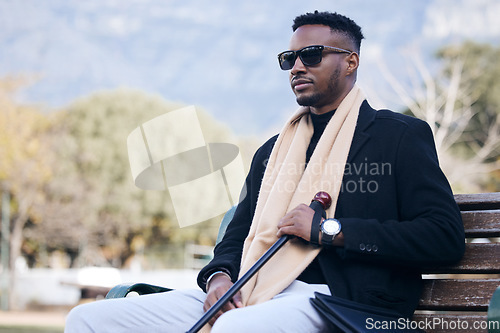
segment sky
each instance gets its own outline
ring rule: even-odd
[[[297,106],[288,82],[288,73],[279,70],[276,54],[288,48],[293,17],[314,9],[336,11],[350,17],[362,27],[364,35],[358,81],[373,106],[401,111],[403,105],[381,74],[382,65],[403,82],[408,80],[407,59],[411,53],[421,55],[431,70],[437,70],[431,56],[440,46],[470,40],[500,45],[500,2],[493,0],[348,0],[273,1],[265,0],[241,1],[218,0],[0,0],[0,77],[22,75],[36,78],[36,82],[18,94],[21,101],[43,105],[46,110],[56,110],[97,91],[126,87],[161,96],[167,100],[201,107],[240,135],[274,135]]]

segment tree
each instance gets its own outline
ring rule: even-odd
[[[212,244],[217,232],[218,220],[180,230],[174,218],[173,208],[167,192],[145,191],[135,187],[132,180],[128,158],[126,140],[131,131],[146,121],[177,108],[182,105],[167,102],[159,97],[128,89],[120,90],[100,92],[76,101],[53,117],[51,131],[53,138],[52,149],[57,157],[53,164],[56,176],[45,188],[48,200],[40,210],[44,221],[31,229],[30,238],[37,244],[47,244],[50,251],[62,246],[65,251],[73,254],[74,265],[107,265],[122,266],[137,250],[137,244],[146,244],[146,250],[168,243],[181,247],[186,240]],[[207,142],[226,142],[230,139],[227,128],[217,123],[206,114],[199,112],[200,122],[204,127]]]
[[[456,191],[471,191],[496,190],[490,178],[493,172],[500,169],[500,119],[499,115],[500,97],[500,82],[496,79],[500,73],[500,64],[496,60],[500,54],[500,50],[487,45],[481,45],[468,42],[461,45],[445,47],[437,52],[436,56],[442,68],[434,76],[422,59],[418,52],[409,52],[410,65],[408,71],[412,86],[405,85],[393,76],[386,67],[382,65],[384,75],[408,109],[406,112],[428,122],[435,136],[436,146],[443,169]]]
[[[15,100],[15,94],[26,82],[19,78],[5,78],[0,81],[0,174],[1,190],[9,193],[11,198],[10,245],[10,257],[9,261],[11,290],[15,281],[15,262],[20,255],[23,242],[23,230],[29,221],[36,222],[39,218],[34,211],[35,206],[43,203],[44,198],[41,194],[41,189],[49,180],[51,176],[51,170],[48,163],[48,159],[51,153],[47,148],[45,132],[48,125],[46,119],[37,107],[18,104]],[[13,295],[11,294],[10,305],[15,308]]]

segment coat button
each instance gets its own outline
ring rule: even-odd
[[[361,251],[365,251],[366,247],[364,243],[361,243],[359,247]]]
[[[369,244],[366,245],[366,250],[367,252],[371,252],[372,250],[372,246]]]
[[[375,252],[379,251],[378,250],[378,246],[377,245],[373,245],[372,247],[372,251]]]

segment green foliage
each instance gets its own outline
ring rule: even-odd
[[[41,217],[33,208],[38,205],[43,205],[45,199],[41,190],[50,180],[51,176],[50,159],[51,153],[46,144],[47,140],[45,133],[48,126],[47,120],[39,109],[35,106],[21,105],[15,101],[15,94],[19,89],[27,84],[25,79],[12,77],[0,79],[0,191],[10,193],[10,236],[7,238],[9,242],[9,265],[12,269],[21,252],[23,240],[23,231],[28,221],[35,223],[40,221]],[[14,281],[15,270],[11,269],[10,281]]]
[[[500,82],[498,78],[500,77],[500,47],[495,47],[490,44],[480,44],[469,41],[459,45],[446,47],[440,50],[436,56],[448,63],[453,59],[459,57],[465,59],[463,71],[466,79],[464,83],[473,88],[473,92],[477,99],[477,103],[482,109],[489,113],[500,113]],[[449,72],[449,65],[446,70]]]
[[[136,127],[157,116],[183,106],[167,102],[159,97],[128,89],[100,92],[74,102],[54,117],[52,131],[53,140],[52,147],[57,156],[53,164],[56,176],[46,190],[49,201],[43,208],[44,224],[37,227],[38,232],[32,232],[31,237],[42,239],[52,248],[64,246],[65,250],[80,253],[75,265],[104,264],[123,265],[135,253],[143,253],[162,244],[182,246],[186,241],[213,244],[217,231],[218,221],[214,220],[183,229],[178,227],[168,191],[145,191],[134,186],[129,164],[127,148],[127,137]],[[205,113],[198,110],[199,116],[207,142],[227,142],[231,139],[226,128],[218,124]],[[48,240],[50,234],[55,236]]]
[[[467,142],[461,141],[456,145],[455,150],[469,157],[475,153],[475,147],[483,147],[488,141],[489,133],[487,129],[497,122],[500,115],[500,60],[500,47],[495,47],[489,44],[480,44],[469,41],[459,45],[449,46],[442,49],[437,53],[437,57],[445,63],[444,74],[449,77],[451,74],[453,61],[459,59],[463,61],[462,76],[462,83],[463,91],[467,93],[469,98],[474,115],[468,125],[466,131],[472,138],[468,138]],[[494,149],[494,153],[487,157],[487,161],[493,161],[497,159],[500,153],[498,149]]]

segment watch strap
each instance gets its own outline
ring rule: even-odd
[[[319,238],[321,221],[322,217],[326,219],[326,213],[321,203],[320,203],[316,201],[312,201],[310,205],[310,206],[314,211],[315,212],[313,217],[311,226],[310,243],[315,246],[319,246]]]
[[[322,217],[320,212],[319,211],[315,211],[315,213],[313,217],[311,227],[310,242],[312,245],[319,246],[319,239],[320,229],[321,219]]]
[[[334,237],[334,235],[330,235],[323,232],[322,233],[322,237],[321,241],[322,245],[328,247],[332,246],[333,241]]]

